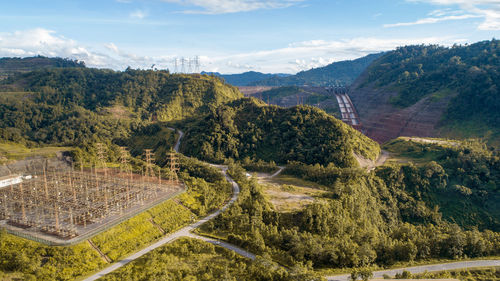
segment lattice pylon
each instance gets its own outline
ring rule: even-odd
[[[106,166],[106,161],[107,157],[106,152],[106,146],[102,143],[98,143],[96,144],[97,152],[97,156],[102,168],[103,168],[105,177],[107,175]]]
[[[120,173],[128,173],[130,169],[129,163],[130,155],[129,151],[128,151],[127,147],[120,147]]]
[[[153,164],[154,158],[154,154],[151,149],[145,149],[146,166],[145,169],[145,177],[154,177],[155,175],[154,168],[153,170],[154,162]]]
[[[170,169],[169,177],[169,181],[172,183],[178,184],[178,177],[177,173],[179,170],[178,159],[176,154],[175,151],[171,150],[168,155],[169,159],[169,171]]]

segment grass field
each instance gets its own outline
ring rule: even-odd
[[[73,150],[71,147],[52,147],[32,148],[28,148],[21,144],[9,142],[2,142],[0,145],[0,165],[10,160],[21,160],[28,157],[38,156],[49,157],[55,157],[57,152]]]

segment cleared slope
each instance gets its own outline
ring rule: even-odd
[[[500,58],[499,40],[492,40],[464,46],[456,46],[449,48],[431,45],[407,46],[388,53],[373,63],[356,81],[351,88],[351,97],[358,110],[366,130],[367,135],[381,142],[400,136],[420,136],[424,137],[443,136],[468,137],[486,137],[496,143],[500,136],[499,132],[500,116],[498,109],[500,105],[500,94],[498,89]],[[478,130],[469,130],[472,128],[481,128]]]

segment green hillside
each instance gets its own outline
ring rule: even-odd
[[[376,54],[371,54],[364,57],[353,60],[350,60],[335,62],[326,66],[300,72],[295,75],[283,77],[275,76],[268,79],[251,83],[248,85],[263,86],[301,86],[305,85],[314,86],[328,86],[334,84],[350,84],[376,59],[383,55],[383,53]]]
[[[0,139],[18,142],[32,142],[65,145],[125,137],[142,126],[154,121],[176,121],[202,114],[215,108],[219,105],[242,97],[241,93],[235,88],[224,83],[217,78],[204,75],[173,75],[163,71],[145,71],[128,69],[122,72],[84,68],[63,68],[41,70],[17,75],[1,82],[0,88],[9,89],[15,88],[15,95],[10,92],[0,92],[0,96],[4,101],[0,106]]]
[[[468,45],[457,45],[449,48],[433,45],[406,46],[387,53],[383,57],[376,61],[367,69],[365,78],[360,83],[362,87],[371,84],[378,88],[382,88],[398,93],[389,100],[392,105],[398,107],[407,107],[416,103],[425,97],[430,97],[435,100],[452,97],[444,114],[442,124],[459,134],[465,130],[460,127],[469,126],[464,129],[470,129],[479,126],[485,130],[492,130],[493,134],[498,133],[498,124],[500,124],[500,93],[499,89],[500,73],[500,41],[495,39]],[[461,134],[465,136],[471,135]]]
[[[247,157],[256,160],[274,161],[278,163],[285,163],[289,161],[297,161],[309,164],[332,164],[344,167],[356,166],[356,161],[352,153],[356,153],[370,159],[375,159],[380,151],[378,145],[354,129],[317,108],[306,106],[283,108],[275,106],[267,106],[263,103],[255,99],[240,99],[211,111],[207,117],[188,127],[181,149],[186,154],[210,161],[220,162],[227,158],[240,159]]]
[[[63,58],[51,58],[40,56],[34,57],[28,57],[24,58],[8,57],[0,58],[0,78],[17,73],[22,72],[27,72],[43,68],[50,68],[57,67],[55,68],[80,67],[85,67],[85,63],[74,60],[67,59]]]
[[[301,209],[289,212],[278,212],[265,192],[266,187],[255,178],[247,178],[243,169],[235,165],[230,166],[229,173],[237,181],[241,188],[240,196],[235,204],[213,221],[203,226],[203,230],[260,255],[269,256],[290,268],[302,264],[309,264],[315,269],[324,271],[334,269],[350,272],[348,268],[398,266],[441,259],[454,259],[475,258],[500,254],[500,233],[488,230],[474,228],[474,224],[461,222],[467,230],[454,223],[442,218],[441,208],[449,210],[446,205],[436,206],[424,197],[434,189],[440,190],[446,178],[445,172],[436,163],[429,163],[418,169],[409,169],[399,170],[384,166],[371,173],[358,169],[291,163],[283,173],[320,183],[326,191],[323,196]],[[470,202],[471,206],[480,206],[481,202]],[[471,215],[477,214],[471,211]]]

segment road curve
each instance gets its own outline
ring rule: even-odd
[[[188,237],[197,239],[213,244],[217,246],[220,246],[233,251],[240,255],[253,260],[257,257],[253,254],[236,246],[220,240],[208,237],[198,235],[193,233],[189,233]]]
[[[179,153],[179,149],[181,141],[182,137],[183,139],[184,134],[185,133],[179,130],[176,131],[179,133],[179,136],[174,146],[174,151],[178,153]],[[177,129],[170,127],[168,127],[166,128],[175,132],[176,130]]]
[[[233,191],[231,199],[220,209],[198,221],[179,230],[166,236],[153,244],[141,250],[140,250],[100,271],[82,280],[85,281],[92,281],[100,278],[107,274],[112,272],[134,260],[155,249],[173,241],[181,237],[190,237],[206,241],[226,248],[251,259],[255,259],[255,255],[230,244],[225,242],[210,238],[208,238],[193,234],[191,231],[208,221],[213,219],[224,211],[236,201],[239,195],[240,190],[237,183],[226,174],[227,167],[219,165],[213,165],[219,168],[224,175],[226,179],[232,186],[232,191]],[[184,134],[179,130],[179,137],[175,146],[174,150],[177,151],[182,137]]]
[[[215,239],[202,236],[192,233],[192,231],[208,221],[213,219],[224,211],[236,201],[239,195],[240,190],[238,184],[226,174],[227,166],[209,164],[212,166],[219,168],[224,175],[227,181],[232,184],[233,193],[231,198],[222,208],[198,221],[175,232],[166,236],[155,243],[131,255],[126,258],[115,263],[91,276],[87,277],[84,281],[91,281],[96,280],[106,275],[151,251],[175,240],[182,237],[189,237],[201,240],[233,251],[243,256],[251,259],[255,259],[255,255],[240,248],[226,242]],[[382,278],[384,274],[392,276],[405,270],[414,274],[418,273],[458,269],[478,267],[500,266],[500,260],[480,260],[476,261],[468,261],[440,264],[411,267],[373,272],[375,278]],[[325,277],[330,281],[348,281],[350,276],[346,275],[330,276]],[[179,131],[179,136],[173,149],[178,153],[181,140],[184,135],[183,131]],[[279,166],[280,169],[270,177],[277,176],[284,168]],[[170,129],[175,131],[174,127]]]
[[[279,169],[273,174],[268,177],[271,178],[272,178],[277,176],[283,171],[285,167],[282,166],[278,166]]]
[[[473,261],[466,261],[449,263],[429,265],[410,267],[388,270],[379,271],[373,272],[373,278],[383,278],[383,275],[393,276],[398,273],[401,273],[405,270],[413,274],[428,272],[432,272],[450,270],[464,269],[468,268],[483,267],[500,266],[500,260],[477,260]],[[326,276],[327,280],[332,281],[348,281],[350,276],[351,275],[345,274],[344,275],[332,276]]]

